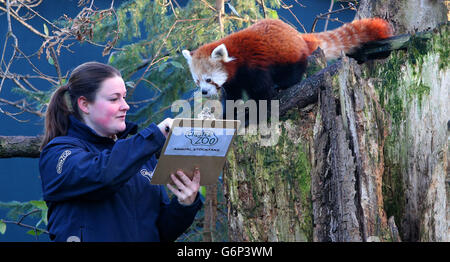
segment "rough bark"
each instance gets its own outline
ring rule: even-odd
[[[205,214],[203,226],[203,242],[214,242],[215,238],[217,217],[217,210],[218,206],[217,195],[217,185],[207,185],[206,188],[206,193],[204,207],[204,214]]]
[[[385,168],[383,176],[383,191],[385,202],[384,207],[389,216],[394,215],[403,240],[412,241],[450,241],[449,223],[450,215],[448,185],[445,181],[448,176],[448,135],[446,129],[448,118],[449,89],[450,85],[448,65],[449,50],[448,25],[439,25],[447,23],[447,9],[443,1],[426,1],[412,0],[390,1],[362,1],[357,17],[375,16],[387,17],[394,26],[396,34],[411,33],[435,28],[429,41],[415,39],[408,46],[406,52],[395,52],[386,62],[376,68],[362,68],[371,79],[379,94],[379,100],[383,108],[389,114],[389,124],[385,126],[389,131],[384,148]]]
[[[309,152],[316,105],[297,112],[299,116],[286,121],[280,127],[280,136],[278,142],[275,146],[263,146],[261,142],[261,135],[251,135],[239,136],[233,141],[234,145],[230,151],[224,172],[224,193],[228,203],[229,241],[306,241],[312,239],[312,221],[310,191],[310,173]]]
[[[312,199],[314,218],[314,241],[361,241],[360,230],[360,223],[357,218],[358,214],[358,208],[356,204],[355,177],[356,168],[355,159],[350,148],[350,142],[347,138],[348,131],[348,127],[344,120],[344,116],[337,109],[339,107],[330,85],[325,87],[320,93],[318,120],[315,127],[314,142],[314,154],[316,159],[311,173],[312,181]],[[330,79],[326,82],[331,83]]]
[[[42,142],[43,137],[41,136],[0,136],[0,158],[26,157],[34,158],[38,158],[40,154],[39,149]]]
[[[385,198],[387,202],[385,206],[386,211],[395,217],[403,239],[409,241],[449,241],[449,222],[446,216],[449,211],[447,191],[449,186],[445,182],[448,166],[448,138],[447,129],[450,80],[450,73],[448,67],[449,44],[448,31],[449,26],[445,25],[434,31],[432,40],[426,42],[418,41],[409,47],[408,52],[399,52],[394,54],[383,67],[376,70],[367,70],[368,76],[386,79],[377,83],[380,94],[380,102],[390,116],[389,135],[386,139],[385,151],[385,171],[383,177]]]
[[[314,135],[314,161],[311,174],[312,180],[313,209],[315,225],[314,230],[314,241],[374,241],[387,237],[387,220],[383,209],[382,186],[382,177],[384,168],[383,151],[385,132],[383,128],[384,120],[384,114],[373,91],[362,76],[356,61],[344,57],[339,73],[327,81],[319,96],[319,111],[316,117],[316,123]]]

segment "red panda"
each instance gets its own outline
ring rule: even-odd
[[[229,35],[217,41],[203,45],[194,51],[183,50],[183,54],[187,61],[193,78],[196,84],[201,90],[204,97],[213,97],[221,95],[223,100],[237,100],[242,98],[242,91],[246,91],[250,100],[269,100],[274,94],[274,86],[281,88],[287,88],[300,81],[306,66],[307,57],[319,47],[324,51],[325,56],[328,60],[339,57],[342,51],[347,53],[369,41],[387,38],[392,36],[392,28],[388,22],[379,18],[372,18],[352,21],[335,30],[319,33],[301,34],[292,27],[280,20],[272,19],[262,20],[247,28]]]

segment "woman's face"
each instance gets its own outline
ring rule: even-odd
[[[122,78],[118,76],[116,76],[104,80],[100,85],[99,89],[96,95],[96,100],[92,103],[87,103],[88,114],[85,114],[84,120],[86,124],[97,132],[101,136],[111,137],[119,132],[124,131],[126,127],[125,122],[126,113],[129,109],[129,107],[125,100],[126,94],[126,90],[124,82]]]

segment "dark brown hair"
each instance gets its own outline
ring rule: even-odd
[[[80,65],[73,70],[67,84],[56,89],[51,98],[46,111],[45,122],[45,133],[42,145],[41,146],[41,151],[54,137],[66,135],[69,125],[69,116],[70,114],[74,115],[77,119],[82,120],[78,106],[77,101],[80,96],[84,96],[88,102],[95,102],[96,94],[102,82],[107,79],[116,76],[121,76],[120,72],[114,67],[104,64],[96,62],[88,62]]]

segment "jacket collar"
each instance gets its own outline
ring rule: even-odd
[[[69,115],[70,124],[67,135],[75,137],[92,142],[97,143],[97,142],[104,143],[112,143],[115,141],[111,138],[100,136],[92,129],[72,115]],[[137,124],[130,122],[126,122],[126,128],[124,131],[117,134],[117,139],[124,139],[129,135],[133,135],[137,133],[138,128]]]

